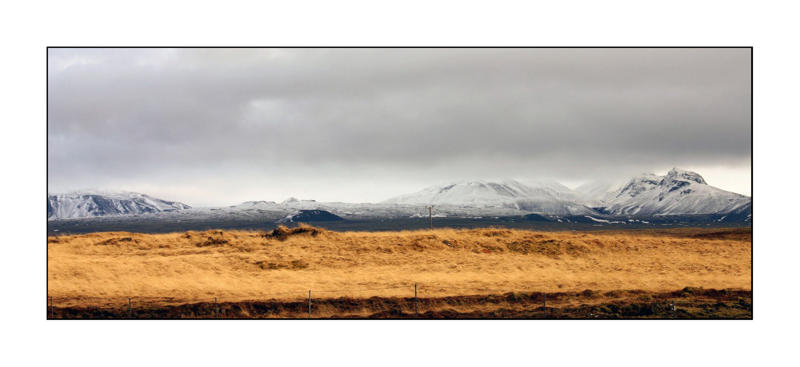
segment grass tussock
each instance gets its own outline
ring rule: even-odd
[[[627,288],[663,292],[686,288],[750,289],[752,248],[749,230],[691,229],[646,231],[572,232],[543,232],[498,228],[472,229],[448,229],[384,232],[339,232],[303,225],[295,228],[279,227],[270,231],[193,231],[163,234],[112,232],[53,236],[48,238],[48,294],[64,304],[125,303],[128,297],[161,297],[175,302],[218,298],[229,301],[260,299],[303,299],[310,290],[326,297],[405,297],[413,294],[413,284],[417,283],[420,296],[452,296],[517,292],[581,292],[588,289],[601,295]]]
[[[315,237],[322,233],[327,231],[321,228],[316,228],[302,223],[298,226],[293,228],[289,228],[283,225],[281,225],[269,232],[264,235],[265,238],[270,239],[277,239],[283,241],[292,236],[307,234]]]

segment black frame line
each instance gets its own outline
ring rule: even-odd
[[[320,48],[343,49],[500,49],[750,49],[750,103],[751,195],[751,215],[753,211],[754,183],[753,151],[754,85],[753,46],[326,46],[321,46],[46,46],[46,91],[45,96],[46,118],[46,148],[46,203],[50,203],[48,198],[49,192],[49,50],[65,48],[85,49],[162,49],[166,48],[183,49],[233,49],[237,48],[252,49],[284,48],[295,49]],[[664,318],[652,319],[628,318],[623,317],[611,319],[566,319],[546,318],[538,319],[516,318],[490,318],[422,319],[412,318],[408,319],[394,318],[378,319],[356,318],[277,318],[273,319],[245,318],[238,318],[224,319],[203,317],[188,320],[271,320],[366,320],[370,321],[385,320],[420,320],[433,321],[456,320],[524,320],[528,321],[553,320],[562,321],[571,320],[584,321],[649,320],[653,321],[668,320],[723,320],[734,321],[726,318],[692,319]],[[47,237],[47,217],[45,212],[45,244],[46,248],[45,257],[46,265],[45,312],[47,320],[103,320],[101,319],[56,319],[50,317],[49,302],[49,269]],[[755,218],[751,216],[751,295],[754,294],[754,255],[753,238]],[[115,320],[147,320],[152,321],[175,320],[187,320],[179,318],[147,319],[125,318],[116,318]],[[751,306],[753,310],[749,319],[736,319],[739,320],[753,320],[755,311],[754,302],[751,296]]]

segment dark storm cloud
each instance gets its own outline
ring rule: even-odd
[[[221,201],[244,182],[273,195],[269,185],[302,186],[307,180],[347,182],[351,187],[385,185],[401,180],[416,188],[436,180],[502,177],[548,177],[575,180],[657,170],[674,166],[750,166],[750,53],[745,49],[53,49],[49,53],[49,169],[51,190],[110,185],[171,187],[177,192],[215,180],[212,201]],[[337,188],[320,184],[320,196],[336,199]],[[363,201],[342,190],[341,200]],[[378,200],[388,189],[363,200]]]

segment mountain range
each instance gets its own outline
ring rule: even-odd
[[[573,190],[555,181],[520,182],[515,180],[487,181],[482,180],[453,182],[449,184],[429,187],[416,192],[398,196],[379,203],[353,203],[321,202],[291,198],[279,203],[272,201],[250,201],[228,207],[194,208],[182,203],[164,200],[137,193],[115,193],[79,192],[68,194],[48,195],[48,220],[77,218],[134,215],[143,216],[205,217],[222,218],[253,217],[272,217],[285,221],[289,218],[293,220],[340,217],[344,219],[385,218],[403,218],[427,216],[427,206],[435,206],[436,216],[449,217],[479,218],[483,216],[512,216],[583,217],[602,222],[604,217],[618,217],[637,218],[682,215],[734,215],[746,222],[751,220],[752,198],[710,186],[698,173],[675,168],[664,175],[642,174],[621,183],[594,182],[583,185]]]

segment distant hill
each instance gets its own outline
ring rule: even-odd
[[[342,221],[343,218],[324,210],[300,210],[296,213],[293,213],[278,221],[278,223],[286,223],[311,222],[319,222]]]

